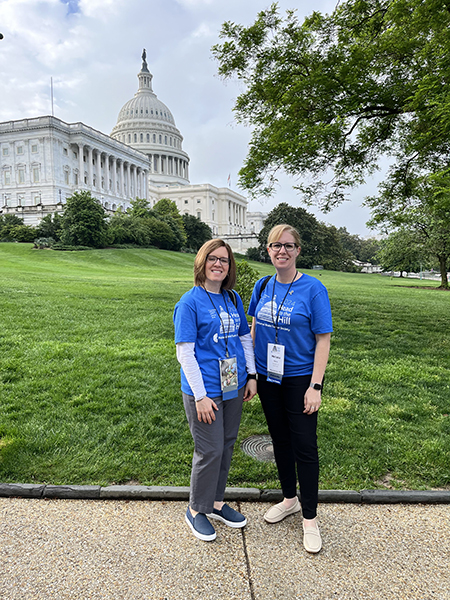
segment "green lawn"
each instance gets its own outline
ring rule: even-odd
[[[82,252],[36,251],[28,244],[0,244],[0,481],[87,484],[105,484],[131,481],[155,485],[189,485],[192,442],[184,415],[179,387],[179,370],[173,342],[172,309],[181,294],[192,286],[193,256],[153,249],[97,250]],[[322,489],[356,489],[382,487],[383,480],[393,487],[421,489],[450,486],[450,293],[434,290],[435,283],[376,276],[313,271],[329,289],[335,328],[319,427]],[[237,444],[228,485],[278,487],[275,467],[244,455]],[[245,406],[238,442],[250,435],[268,431],[257,399]],[[272,272],[269,266],[252,263],[264,274]]]

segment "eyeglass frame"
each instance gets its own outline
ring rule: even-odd
[[[291,253],[291,252],[300,247],[294,242],[283,243],[277,242],[273,242],[268,245],[268,247],[273,251],[279,253],[283,247],[287,253]],[[290,251],[286,246],[288,245],[292,245],[293,247]],[[273,247],[277,243],[280,247],[277,249]]]
[[[230,259],[226,257],[217,257],[213,255],[208,255],[206,258],[206,262],[208,262],[212,265],[216,264],[217,260],[218,261],[222,264],[220,265],[225,265],[229,266],[230,264]]]

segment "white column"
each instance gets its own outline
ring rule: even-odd
[[[124,186],[124,163],[122,159],[120,162],[119,187],[119,192],[122,197],[125,195]]]
[[[127,197],[130,198],[131,198],[131,172],[130,163],[127,163],[126,169],[127,173]]]
[[[84,171],[83,150],[83,146],[80,142],[78,145],[79,151],[78,150],[79,168],[79,187],[83,187],[81,186],[84,185]]]
[[[137,171],[137,167],[138,166],[134,165],[134,172],[133,176],[134,182],[134,197],[137,197],[138,195],[138,184]]]
[[[117,158],[113,156],[112,159],[112,183],[113,195],[117,197]]]
[[[88,185],[91,189],[93,185],[93,177],[92,160],[93,152],[92,147],[88,147]]]
[[[96,159],[97,165],[97,186],[96,186],[98,190],[101,190],[101,175],[102,177],[101,170],[101,153],[98,149],[97,152],[97,157],[96,155],[97,161]]]

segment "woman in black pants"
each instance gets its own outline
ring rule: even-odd
[[[269,234],[267,250],[277,273],[269,279],[263,278],[255,285],[248,312],[253,318],[252,331],[255,347],[256,366],[258,374],[258,391],[273,442],[274,452],[284,498],[282,502],[270,508],[264,516],[266,522],[275,523],[301,510],[303,515],[303,540],[306,551],[313,553],[318,553],[323,545],[316,519],[318,498],[319,465],[317,443],[317,414],[321,404],[321,394],[324,375],[328,359],[332,326],[330,305],[326,288],[316,278],[297,272],[296,259],[300,252],[300,237],[296,229],[288,225],[276,225]],[[301,494],[301,504],[297,496],[297,475]]]

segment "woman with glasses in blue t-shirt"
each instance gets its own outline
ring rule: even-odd
[[[207,517],[218,520],[231,527],[238,528],[246,526],[246,518],[223,502],[225,489],[233,451],[239,428],[243,401],[249,401],[256,393],[256,373],[252,340],[243,305],[239,295],[232,290],[236,279],[236,265],[230,246],[218,238],[207,242],[200,248],[194,263],[194,287],[182,296],[174,310],[175,340],[178,360],[181,365],[181,387],[185,411],[195,446],[191,474],[190,499],[185,519],[195,537],[209,542],[216,538],[216,532]]]
[[[253,317],[252,334],[254,340],[256,365],[258,376],[258,392],[273,442],[274,453],[284,498],[282,502],[271,507],[263,517],[268,523],[277,523],[287,516],[303,510],[303,542],[307,552],[316,553],[320,551],[322,543],[316,519],[318,499],[319,465],[316,430],[324,375],[328,359],[332,326],[331,311],[327,290],[319,280],[296,270],[296,260],[301,250],[299,234],[295,228],[285,224],[274,226],[269,234],[267,250],[277,273],[269,279],[263,278],[256,283],[247,313]],[[297,476],[299,483],[301,502],[297,498]]]

